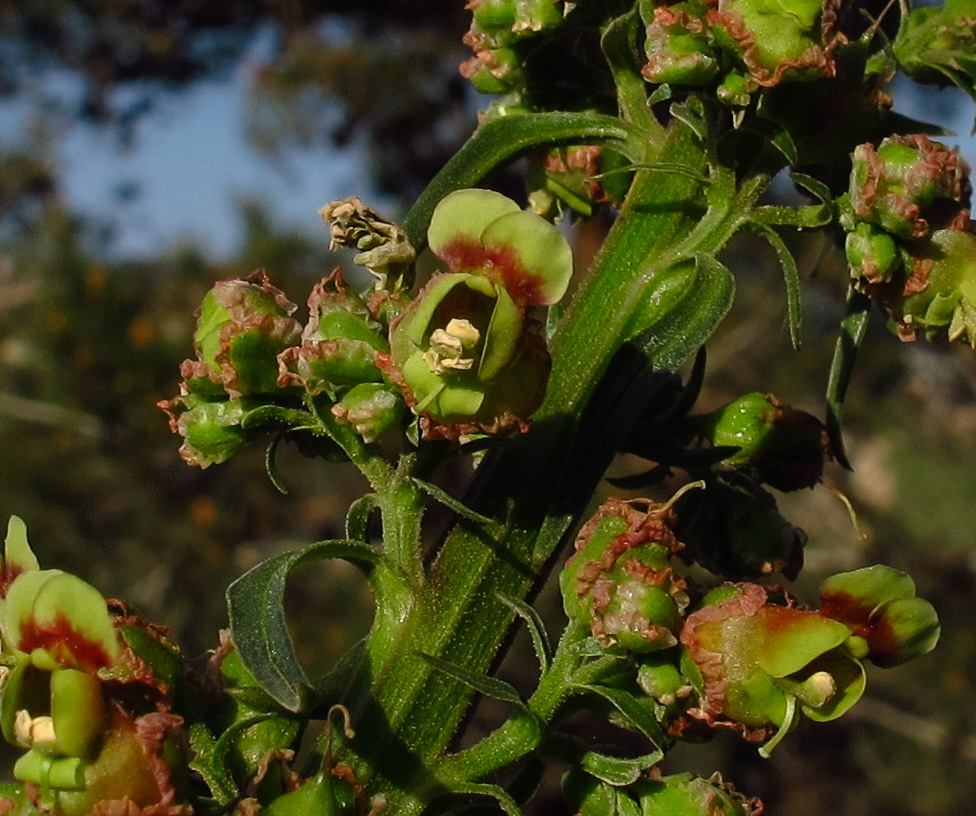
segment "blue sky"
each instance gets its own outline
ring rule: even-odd
[[[79,124],[65,116],[62,132],[54,136],[54,150],[62,175],[62,190],[71,209],[96,219],[114,219],[117,228],[111,250],[112,258],[130,258],[151,255],[180,241],[196,244],[214,257],[230,257],[242,238],[237,203],[246,196],[264,202],[275,223],[327,238],[316,210],[331,199],[357,194],[383,210],[383,201],[370,197],[364,150],[354,143],[343,150],[320,146],[313,150],[293,149],[277,161],[259,154],[249,146],[243,126],[250,73],[256,61],[245,60],[234,77],[222,82],[202,82],[183,92],[161,95],[158,107],[139,125],[134,147],[122,150],[111,130]],[[954,90],[920,96],[895,94],[904,113],[924,119],[949,117],[956,136],[943,139],[950,145],[959,146],[969,162],[976,167],[976,142],[969,135],[973,120],[973,103]],[[35,102],[0,103],[0,141],[23,139]],[[72,79],[51,77],[44,80],[44,92],[72,96]],[[132,184],[138,195],[124,201],[119,200],[118,190]]]

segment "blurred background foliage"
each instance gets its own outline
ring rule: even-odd
[[[326,252],[326,236],[281,231],[258,202],[239,206],[246,236],[236,256],[214,261],[201,248],[180,244],[147,259],[108,262],[105,248],[112,224],[88,222],[64,204],[56,162],[39,119],[36,140],[0,149],[0,516],[24,516],[43,564],[70,569],[175,631],[191,655],[212,647],[224,619],[223,591],[229,581],[263,557],[314,540],[341,536],[344,510],[364,485],[346,466],[310,461],[283,447],[277,456],[289,494],[280,495],[264,476],[263,451],[247,450],[224,465],[203,471],[184,466],[156,402],[176,393],[179,362],[191,353],[192,312],[212,281],[264,267],[293,300],[301,303],[312,284],[342,260]],[[810,536],[798,592],[812,601],[825,574],[879,561],[910,571],[943,620],[943,641],[935,654],[902,668],[874,674],[867,699],[840,722],[803,726],[766,761],[730,735],[676,751],[668,761],[675,770],[715,771],[766,800],[769,812],[799,816],[934,816],[970,812],[976,796],[976,357],[972,349],[900,344],[877,319],[857,367],[845,418],[852,472],[833,466],[823,487],[782,498],[783,511]],[[270,153],[356,138],[368,145],[373,177],[363,183],[406,206],[473,128],[478,103],[456,74],[468,15],[457,0],[332,2],[156,0],[0,0],[0,96],[37,93],[37,72],[54,69],[78,76],[78,93],[47,113],[101,123],[122,146],[132,143],[160,97],[232,70],[258,32],[274,39],[273,58],[257,73],[243,127],[257,147]],[[822,415],[822,396],[847,279],[842,253],[828,238],[813,236],[794,243],[806,281],[804,347],[791,351],[775,261],[769,250],[746,236],[727,251],[741,284],[737,304],[711,345],[703,411],[750,390],[769,390],[795,405]],[[291,601],[308,662],[323,665],[362,635],[369,623],[369,599],[355,571],[333,565],[297,579]],[[519,638],[499,672],[523,688],[531,688],[533,661]],[[555,628],[561,624],[556,600],[545,592],[539,602]],[[490,727],[492,711],[486,706],[472,718],[471,732]],[[857,512],[856,528],[837,492],[849,497]],[[581,256],[599,226],[579,233]],[[553,802],[538,812],[561,813]]]

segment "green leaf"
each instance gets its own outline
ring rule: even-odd
[[[449,791],[441,796],[445,798],[460,800],[458,809],[463,808],[463,803],[487,798],[494,799],[502,810],[509,816],[524,816],[517,802],[500,786],[487,783],[467,782],[452,785]]]
[[[189,764],[190,768],[199,774],[210,789],[215,803],[222,806],[227,806],[238,796],[239,790],[225,761],[218,759],[215,754],[217,742],[209,728],[201,722],[189,725],[189,741],[193,756]],[[222,758],[226,761],[226,752]]]
[[[473,511],[457,499],[435,484],[414,477],[410,480],[418,487],[438,502],[454,512],[461,517],[468,520],[484,526],[490,529],[498,527],[498,523],[493,519]]]
[[[629,725],[641,733],[657,748],[662,748],[666,742],[661,726],[649,711],[630,693],[621,689],[600,685],[578,685],[573,690],[594,694],[607,700],[622,716]]]
[[[281,478],[277,468],[276,457],[276,452],[282,438],[279,434],[273,438],[266,449],[265,454],[265,467],[266,473],[273,486],[283,495],[287,495],[289,491]]]
[[[710,338],[718,324],[728,311],[734,298],[735,284],[732,274],[724,265],[709,254],[701,253],[695,256],[695,279],[680,302],[666,314],[664,318],[637,335],[632,342],[646,352],[653,367],[658,370],[675,371]]]
[[[841,425],[842,409],[857,353],[865,337],[870,314],[871,302],[869,298],[851,288],[848,294],[845,317],[842,319],[829,374],[826,397],[827,406],[826,424],[834,457],[844,467],[850,471],[851,467],[844,450]]]
[[[552,650],[544,622],[538,612],[529,604],[519,599],[500,593],[496,593],[497,597],[516,614],[524,620],[529,631],[537,657],[543,672],[548,668],[552,660]]]
[[[776,231],[765,225],[755,225],[755,230],[767,240],[775,251],[783,273],[787,291],[788,316],[791,342],[795,350],[800,348],[800,332],[802,319],[800,301],[801,299],[799,273],[795,258]]]
[[[379,506],[379,499],[377,493],[367,493],[351,503],[347,512],[345,527],[346,539],[369,543],[369,535],[368,530],[370,517]]]
[[[231,584],[226,593],[231,631],[234,642],[246,667],[250,670],[261,687],[285,709],[296,712],[303,708],[312,686],[297,656],[289,631],[284,606],[287,579],[293,570],[304,564],[323,559],[338,558],[365,565],[368,570],[382,563],[383,555],[362,541],[332,540],[316,543],[304,549],[269,558],[246,573]]]
[[[506,682],[490,676],[470,671],[447,660],[423,653],[417,652],[419,657],[443,673],[461,682],[485,696],[515,705],[520,709],[524,709],[525,705],[515,688]]]

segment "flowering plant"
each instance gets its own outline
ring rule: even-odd
[[[764,805],[723,782],[659,769],[672,747],[731,729],[769,753],[805,718],[819,723],[843,716],[866,692],[869,661],[885,668],[925,655],[939,640],[939,618],[905,572],[868,564],[824,579],[817,610],[783,586],[801,571],[806,535],[781,514],[775,494],[819,487],[830,460],[846,465],[840,416],[854,359],[874,302],[900,338],[976,342],[968,166],[955,152],[914,131],[930,129],[893,113],[886,87],[899,69],[920,82],[953,83],[973,95],[976,4],[952,0],[939,9],[888,5],[885,19],[864,21],[857,4],[833,0],[713,0],[565,3],[558,0],[473,0],[464,75],[493,98],[474,133],[398,225],[354,198],[323,207],[334,247],[352,248],[371,285],[352,285],[339,268],[313,286],[305,317],[264,271],[216,284],[203,300],[178,396],[161,402],[189,465],[214,466],[265,440],[272,479],[276,444],[293,441],[307,455],[353,462],[370,486],[348,509],[344,535],[271,557],[239,577],[227,591],[229,624],[204,667],[192,669],[167,635],[69,573],[39,569],[19,519],[11,520],[2,572],[3,735],[22,752],[0,812],[73,814],[422,814],[481,804],[514,816],[529,810],[546,762],[569,766],[561,787],[578,814],[760,814]],[[801,341],[800,277],[783,229],[829,232],[846,248],[848,304],[822,419],[758,391],[710,412],[695,411],[707,370],[704,351],[735,297],[735,278],[719,256],[733,235],[748,229],[770,242],[785,276],[787,323],[795,346]],[[368,637],[319,677],[298,657],[285,608],[288,577],[303,564],[346,560],[364,572],[377,606]],[[521,692],[492,672],[516,622],[527,627],[540,665],[535,684]],[[569,716],[582,710],[634,733],[635,738],[603,750],[562,733]],[[571,225],[603,209],[613,220],[588,270],[573,257]],[[561,562],[558,580],[567,621],[555,646],[531,600]],[[459,741],[475,694],[501,700],[509,713],[487,736]],[[523,157],[528,166],[526,204],[485,188],[492,172]],[[590,505],[618,452],[649,465],[616,483],[626,495]],[[783,170],[790,172],[799,200],[771,204],[765,195]],[[457,461],[469,462],[470,482],[460,486],[443,475]],[[451,523],[430,523],[432,503],[449,511]],[[560,546],[574,538],[576,550],[566,562]]]

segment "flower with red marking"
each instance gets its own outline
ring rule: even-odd
[[[574,264],[568,242],[556,227],[532,212],[522,211],[515,202],[491,190],[460,190],[444,198],[433,213],[428,235],[430,250],[447,265],[449,271],[434,276],[390,327],[390,357],[380,360],[391,380],[397,383],[414,412],[419,415],[425,437],[450,436],[481,431],[495,432],[526,425],[525,420],[541,403],[549,369],[549,357],[535,321],[526,314],[530,307],[555,303],[566,291]]]
[[[852,631],[846,624],[813,611],[779,603],[770,589],[747,583],[720,587],[707,595],[702,607],[688,616],[680,637],[700,675],[698,708],[687,713],[713,726],[735,727],[752,739],[763,740],[773,737],[763,748],[766,753],[796,725],[800,711],[813,720],[828,721],[843,715],[861,696],[865,688],[864,668],[847,646]]]

